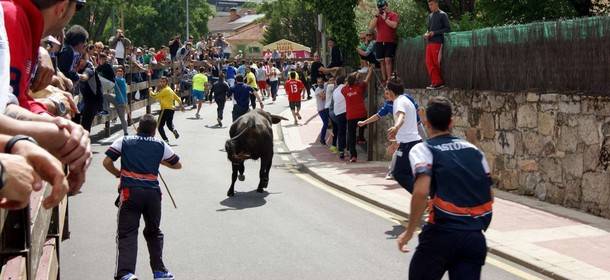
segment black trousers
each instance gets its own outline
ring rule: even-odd
[[[421,140],[405,143],[400,143],[398,148],[396,152],[396,160],[395,165],[393,171],[393,175],[396,181],[411,194],[413,192],[414,184],[414,178],[409,158],[409,153],[412,148],[417,144],[421,142]]]
[[[165,133],[164,126],[168,125],[167,126],[170,131],[174,131],[173,119],[175,111],[170,109],[163,109],[159,117],[158,128],[159,133],[161,136],[163,140],[168,140],[168,139]]]
[[[357,157],[357,151],[356,147],[357,137],[357,130],[361,131],[359,136],[363,138],[363,128],[359,128],[357,125],[358,122],[364,120],[364,118],[358,118],[360,119],[347,120],[347,139],[348,147],[350,154],[351,157]]]
[[[249,111],[249,107],[240,107],[239,105],[235,104],[233,107],[232,116],[232,120],[233,122],[240,117],[245,114]]]
[[[251,107],[254,109],[256,109],[256,96],[252,95],[249,96]]]
[[[83,127],[83,128],[89,132],[91,131],[91,129],[94,119],[96,115],[99,111],[100,106],[84,106],[84,107],[80,115],[80,123]]]
[[[223,114],[226,101],[226,99],[215,99],[215,103],[216,102],[218,107],[217,108],[217,115],[218,119],[223,120]]]
[[[487,251],[486,239],[481,231],[464,231],[440,229],[436,227],[426,226],[419,236],[419,244],[416,249],[410,264],[409,273],[409,279],[416,280],[430,280],[441,279],[447,270],[450,279],[465,280],[476,280],[481,278],[481,270],[485,262]]]
[[[335,118],[337,125],[337,142],[338,140],[337,146],[340,153],[343,153],[346,147],[346,125],[347,127],[346,113],[342,113],[344,114],[336,115]]]
[[[163,244],[164,236],[159,228],[161,219],[161,191],[157,188],[126,188],[121,191],[121,201],[119,205],[118,215],[117,240],[117,264],[115,275],[115,279],[119,279],[123,276],[129,273],[135,273],[137,258],[138,244],[138,233],[140,217],[143,216],[145,224],[143,232],[147,245],[150,257],[150,265],[153,271],[167,271],[162,259]]]

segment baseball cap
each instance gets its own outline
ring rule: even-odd
[[[385,0],[377,0],[377,7],[382,7],[386,5],[387,5],[387,1]]]
[[[61,45],[61,44],[54,36],[50,35],[43,39],[44,42],[49,42],[57,45]]]

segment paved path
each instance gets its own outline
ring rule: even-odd
[[[533,201],[498,191],[494,206],[494,214],[492,224],[486,234],[489,246],[492,251],[558,278],[571,279],[610,279],[610,221],[572,210],[550,205],[537,201]],[[318,144],[316,140],[322,124],[316,113],[316,108],[310,104],[303,107],[302,116],[308,121],[306,125],[297,127],[287,124],[281,126],[289,150],[294,152],[294,157],[304,170],[329,184],[367,200],[377,205],[408,215],[410,195],[397,184],[384,178],[387,172],[387,162],[369,162],[350,164],[341,161],[324,147]],[[501,198],[507,197],[529,204],[528,206]],[[556,215],[536,208],[555,209]]]
[[[230,177],[230,167],[222,148],[229,132],[226,127],[217,129],[206,127],[215,123],[215,105],[206,105],[201,120],[192,119],[194,112],[176,113],[175,122],[182,136],[177,140],[170,138],[175,149],[182,158],[184,169],[179,171],[161,169],[178,204],[178,209],[173,209],[168,198],[164,197],[162,227],[165,233],[165,262],[179,279],[406,279],[411,254],[400,254],[396,248],[395,239],[401,228],[391,215],[372,206],[341,194],[292,168],[291,161],[287,154],[277,153],[272,171],[268,193],[260,194],[254,192],[257,183],[258,162],[249,162],[246,167],[246,182],[239,182],[236,186],[237,195],[233,199],[225,196]],[[111,279],[114,270],[115,252],[116,209],[113,204],[116,194],[117,181],[106,173],[101,166],[104,151],[115,136],[98,142],[94,147],[96,153],[84,192],[70,201],[70,219],[71,239],[62,243],[62,279]],[[484,279],[515,279],[522,278],[536,279],[537,274],[491,255],[488,264],[484,269]],[[140,237],[137,273],[143,279],[151,279],[144,240]],[[287,108],[284,96],[279,104],[266,107],[272,112],[279,113]],[[277,138],[276,147],[283,151],[281,142]],[[226,110],[226,116],[230,116],[230,105]]]

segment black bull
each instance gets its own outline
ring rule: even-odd
[[[231,139],[227,140],[225,144],[225,148],[228,158],[232,164],[232,178],[230,187],[227,193],[228,196],[234,196],[234,186],[238,176],[240,181],[244,181],[244,160],[249,159],[257,160],[261,158],[260,179],[257,192],[262,193],[265,188],[267,188],[269,179],[269,172],[271,168],[274,151],[273,150],[273,135],[272,124],[276,124],[283,120],[287,120],[285,118],[273,115],[260,109],[256,109],[249,112],[240,117],[231,125],[230,132]]]

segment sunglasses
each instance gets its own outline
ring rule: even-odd
[[[85,5],[85,3],[74,0],[71,1],[76,2],[76,12],[80,11]]]

